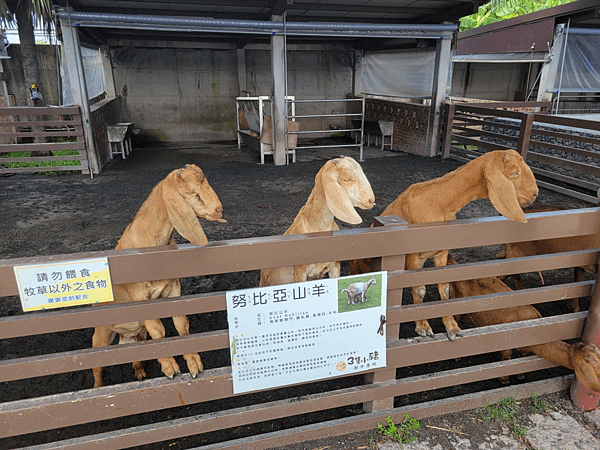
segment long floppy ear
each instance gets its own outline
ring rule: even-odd
[[[207,244],[208,240],[195,213],[189,204],[182,196],[178,189],[179,185],[183,180],[175,174],[163,188],[163,199],[170,219],[174,227],[180,235],[193,244],[198,245],[203,245]]]
[[[337,160],[331,160],[321,169],[320,176],[320,180],[326,199],[326,204],[336,218],[344,222],[352,224],[360,224],[363,220],[355,210],[349,197],[345,189],[337,181],[338,175]]]
[[[574,370],[577,377],[581,382],[585,386],[590,389],[596,392],[600,392],[600,383],[596,374],[590,364],[584,363],[583,367],[579,367],[575,366]]]
[[[527,223],[525,216],[516,196],[516,191],[513,184],[503,175],[501,168],[492,166],[488,166],[484,172],[484,176],[487,182],[488,196],[496,210],[509,219],[518,222]],[[506,155],[502,155],[502,164],[507,163],[510,156]]]

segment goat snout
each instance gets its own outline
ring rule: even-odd
[[[358,206],[359,207],[362,209],[371,209],[374,205],[375,207],[375,199],[374,195],[364,200],[362,200]]]

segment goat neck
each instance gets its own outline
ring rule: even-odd
[[[291,234],[334,230],[334,215],[327,205],[324,189],[321,184],[316,184],[311,193],[305,205],[303,206],[292,224],[284,234]]]
[[[398,215],[411,223],[424,223],[449,220],[454,220],[457,212],[467,204],[476,199],[489,198],[498,212],[513,221],[527,222],[521,207],[530,205],[537,198],[538,190],[532,171],[515,150],[488,152],[440,178],[410,185],[381,215]]]
[[[562,341],[554,341],[554,342],[537,345],[527,346],[518,349],[524,352],[531,352],[542,358],[573,370],[575,369],[572,359],[573,350],[572,346]]]
[[[133,220],[126,229],[118,243],[116,249],[130,248],[151,247],[165,245],[171,242],[174,232],[174,227],[169,217],[166,205],[162,200],[163,195],[164,183],[162,182],[155,186],[140,208]]]
[[[487,198],[487,192],[481,171],[477,169],[482,163],[477,159],[439,178],[411,185],[391,204],[383,211],[382,216],[396,214],[411,223],[425,223],[437,221],[454,220],[456,213],[471,201],[482,198]]]

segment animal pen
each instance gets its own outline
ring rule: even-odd
[[[502,217],[485,218],[409,226],[396,216],[378,217],[374,228],[210,242],[202,248],[191,244],[5,260],[0,262],[0,297],[14,296],[18,293],[14,270],[15,265],[63,262],[92,257],[107,257],[113,284],[170,278],[209,275],[318,262],[373,257],[376,262],[372,269],[387,271],[387,367],[333,381],[298,385],[249,394],[233,395],[231,366],[209,368],[194,381],[187,372],[170,380],[164,377],[42,396],[37,394],[46,376],[193,352],[230,352],[227,329],[94,349],[86,348],[55,353],[52,348],[33,349],[28,355],[2,355],[0,378],[4,389],[10,389],[11,381],[29,379],[31,398],[0,404],[2,448],[22,447],[20,436],[36,432],[40,437],[39,448],[125,448],[195,436],[194,447],[205,449],[260,449],[375,428],[388,417],[400,423],[406,413],[416,419],[484,406],[508,397],[521,398],[568,389],[573,375],[544,372],[555,365],[535,356],[501,362],[497,358],[473,365],[469,361],[476,355],[556,340],[580,339],[588,316],[596,318],[600,310],[595,280],[571,282],[485,296],[402,305],[402,290],[408,286],[597,264],[598,249],[506,260],[490,260],[415,271],[404,271],[405,254],[449,248],[458,249],[523,241],[600,233],[600,208],[585,209],[527,215],[528,224],[512,222]],[[138,303],[90,306],[17,315],[0,319],[0,339],[25,342],[28,336],[57,333],[118,322],[208,313],[226,310],[226,292],[214,292]],[[523,322],[462,330],[464,336],[451,343],[442,333],[432,338],[400,338],[399,327],[412,321],[520,305],[554,302],[592,295],[589,312],[572,313]],[[535,381],[497,389],[485,388],[486,380],[536,370],[542,375]],[[455,368],[406,376],[409,368],[447,360],[455,361]],[[424,393],[465,385],[480,386],[467,392],[423,402]],[[151,415],[152,419],[141,425],[107,428],[114,421]],[[316,421],[310,413],[330,411],[330,420]],[[230,431],[228,440],[215,440],[211,432]],[[98,425],[90,432],[81,424]]]
[[[539,186],[595,204],[599,203],[600,185],[600,122],[550,115],[530,110],[536,108],[546,111],[550,108],[550,102],[493,102],[489,103],[454,103],[446,105],[447,126],[442,158],[448,157],[464,162],[468,161],[486,151],[500,149],[516,149],[528,163],[535,175]]]
[[[359,161],[363,161],[365,98],[335,99],[311,99],[297,100],[292,96],[286,96],[287,120],[285,146],[287,164],[291,155],[292,162],[296,162],[296,151],[304,149],[329,148],[355,148],[359,150]],[[249,97],[236,97],[236,129],[238,148],[243,144],[260,151],[261,165],[265,160],[265,155],[273,155],[272,143],[274,142],[271,118],[272,114],[272,99],[267,96]],[[331,134],[334,129],[338,133],[350,133],[356,136],[354,144],[316,145],[298,145],[298,139],[303,136]],[[310,120],[341,121],[346,122],[346,127],[341,127],[337,124],[330,124],[329,128],[323,129]],[[319,114],[296,113],[298,105],[308,111],[318,108],[333,108],[332,112]],[[343,112],[345,106],[348,112]],[[359,107],[351,103],[361,105]]]

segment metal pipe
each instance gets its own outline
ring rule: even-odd
[[[286,35],[320,35],[327,34],[350,37],[364,34],[374,36],[384,33],[390,37],[397,37],[401,34],[412,37],[416,36],[433,39],[441,39],[449,37],[457,30],[457,25],[434,25],[350,23],[308,22],[288,22],[256,21],[187,17],[136,15],[105,13],[68,12],[63,10],[59,10],[55,12],[59,18],[64,19],[70,18],[74,26],[97,27],[112,27],[140,29],[144,28],[158,30],[233,32],[257,33],[264,34],[283,33],[285,28]]]
[[[565,63],[566,50],[569,32],[570,22],[570,17],[568,20],[564,41],[562,57],[561,71],[560,74],[558,90],[557,96],[556,111],[555,113],[558,114],[560,107],[560,99],[562,84],[563,75]]]

